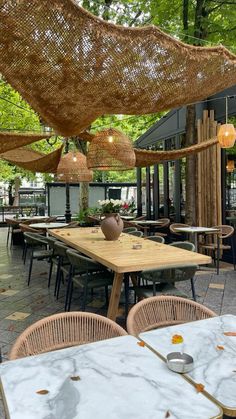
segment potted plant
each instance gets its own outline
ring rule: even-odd
[[[107,199],[105,200],[99,200],[98,203],[101,207],[101,213],[106,217],[102,220],[101,224],[101,228],[106,240],[112,241],[117,240],[121,233],[123,229],[123,222],[121,218],[120,217],[119,212],[121,209],[124,201],[111,199]]]

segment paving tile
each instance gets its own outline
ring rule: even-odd
[[[210,283],[209,286],[209,288],[215,289],[224,290],[225,286],[224,284],[216,283]]]
[[[14,290],[8,289],[8,290],[0,292],[0,294],[4,296],[9,296],[7,297],[12,296],[16,294],[20,292],[18,290]]]
[[[15,312],[10,315],[6,317],[6,319],[11,320],[19,321],[23,320],[27,317],[30,316],[30,313],[22,312]]]

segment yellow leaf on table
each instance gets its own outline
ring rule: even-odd
[[[203,384],[199,383],[197,384],[195,384],[196,391],[199,392],[203,392],[205,386]]]
[[[224,350],[224,346],[220,345],[217,345],[216,349],[217,348],[219,350]]]
[[[224,332],[224,335],[227,336],[236,336],[236,332]]]
[[[37,394],[44,395],[48,394],[50,392],[47,390],[40,390],[36,392]]]
[[[138,344],[138,345],[142,347],[146,346],[145,345],[145,342],[141,341],[136,343]]]
[[[183,342],[184,340],[182,336],[180,335],[176,335],[178,334],[172,336],[172,344],[179,344]]]

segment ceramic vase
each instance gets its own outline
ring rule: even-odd
[[[101,225],[101,229],[107,241],[113,241],[117,240],[121,233],[123,229],[123,220],[121,219],[119,214],[115,213],[111,213],[107,214],[104,214],[105,218],[102,220]]]

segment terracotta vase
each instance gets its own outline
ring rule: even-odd
[[[113,241],[117,240],[121,233],[123,229],[123,220],[121,219],[119,214],[115,213],[111,213],[107,214],[104,214],[105,218],[102,220],[101,225],[101,229],[106,239],[106,240]]]

